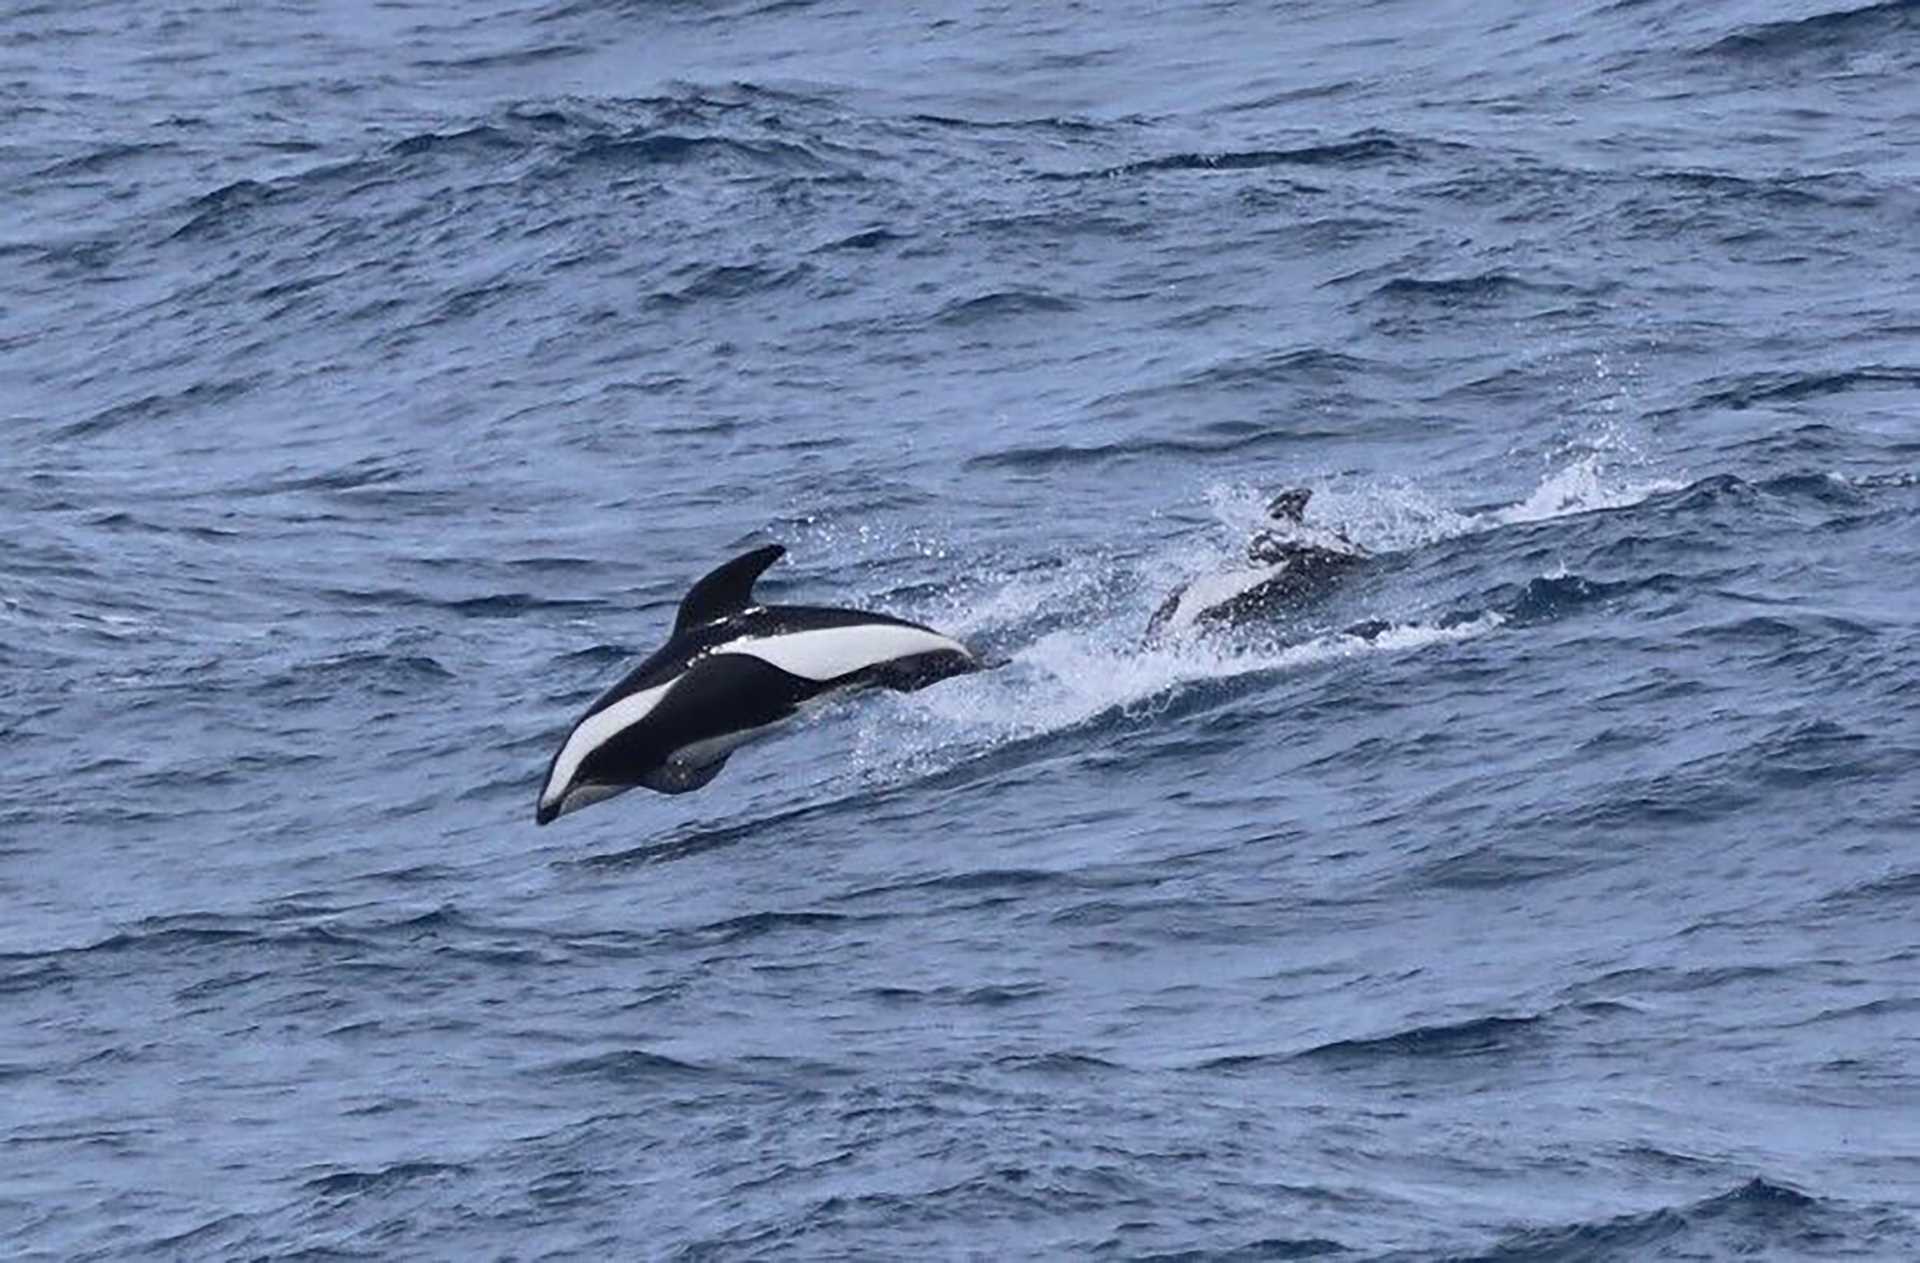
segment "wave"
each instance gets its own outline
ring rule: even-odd
[[[572,611],[601,607],[602,601],[591,599],[541,596],[524,592],[502,592],[462,598],[439,598],[417,591],[396,588],[362,589],[329,587],[314,590],[313,596],[346,608],[369,609],[434,608],[470,618],[511,618],[548,611]]]
[[[1914,26],[1920,7],[1915,0],[1888,0],[1875,4],[1820,13],[1807,17],[1747,25],[1701,49],[1702,56],[1781,63],[1813,55],[1876,50]]]
[[[1369,132],[1344,140],[1279,149],[1254,149],[1207,152],[1183,152],[1129,162],[1090,171],[1043,173],[1041,179],[1060,180],[1110,179],[1170,172],[1240,171],[1293,166],[1315,167],[1364,165],[1389,161],[1411,161],[1420,157],[1417,148],[1408,141],[1383,133]]]
[[[908,235],[882,227],[876,227],[851,234],[817,247],[821,251],[867,250],[908,240]]]
[[[316,924],[272,929],[255,918],[221,916],[214,914],[183,914],[144,921],[136,928],[118,932],[79,947],[0,953],[0,960],[44,962],[60,958],[71,959],[93,954],[154,953],[169,955],[183,951],[238,949],[249,954],[264,947],[301,949],[317,945],[336,947],[356,945],[356,939]],[[18,976],[24,984],[32,979],[24,974]]]
[[[1687,193],[1705,193],[1715,200],[1754,201],[1771,208],[1820,207],[1861,198],[1861,191],[1855,177],[1847,173],[1796,174],[1781,176],[1745,176],[1707,169],[1682,168],[1652,172],[1640,178],[1664,189],[1669,196],[1683,203],[1701,200],[1686,198]],[[1828,193],[1825,187],[1834,184],[1854,187],[1853,195]],[[1858,204],[1873,205],[1873,198],[1867,197]]]
[[[772,814],[747,814],[730,821],[694,827],[667,841],[649,842],[615,851],[592,853],[583,856],[552,861],[556,869],[606,870],[673,862],[744,842],[772,828],[783,828],[843,809],[851,803],[869,798],[869,791],[863,788],[850,795],[820,797]]]
[[[1297,443],[1300,436],[1273,430],[1250,434],[1226,441],[1211,442],[1185,439],[1129,440],[1096,445],[1050,444],[1005,449],[968,458],[965,467],[971,470],[1007,470],[1036,473],[1070,466],[1138,462],[1166,456],[1180,460]]]
[[[755,264],[701,266],[693,270],[691,278],[681,288],[660,290],[649,297],[652,302],[674,306],[713,300],[728,301],[776,292],[802,282],[813,273],[805,263],[782,269]]]
[[[1070,1052],[1050,1052],[1037,1054],[1010,1054],[997,1058],[994,1063],[996,1067],[1012,1071],[1062,1076],[1072,1078],[1085,1078],[1126,1069],[1119,1064],[1090,1054]]]
[[[580,1077],[602,1079],[625,1086],[652,1084],[707,1076],[713,1073],[708,1067],[639,1049],[628,1049],[587,1057],[568,1059],[528,1071],[542,1077]]]
[[[984,891],[994,892],[1031,889],[1074,883],[1073,875],[1049,870],[1021,869],[982,869],[860,889],[842,897],[847,901],[909,892]]]
[[[1517,629],[1563,619],[1588,608],[1620,600],[1642,591],[1671,592],[1675,586],[1674,576],[1661,574],[1619,581],[1599,581],[1572,573],[1531,578],[1514,591],[1510,588],[1498,590],[1495,602],[1503,617]]]
[[[1457,1023],[1419,1026],[1373,1038],[1337,1040],[1294,1054],[1295,1058],[1312,1061],[1351,1061],[1411,1057],[1458,1057],[1507,1052],[1527,1033],[1537,1031],[1544,1019],[1538,1016],[1494,1017],[1465,1020]]]
[[[865,919],[841,913],[810,911],[763,911],[726,918],[717,922],[672,932],[672,938],[703,946],[726,945],[789,929],[830,929]]]
[[[349,1197],[383,1191],[420,1180],[439,1176],[468,1174],[471,1169],[465,1165],[421,1160],[399,1163],[373,1171],[339,1171],[307,1180],[302,1186],[305,1191],[324,1197]]]
[[[405,178],[435,173],[464,175],[473,189],[501,179],[542,185],[577,174],[622,170],[707,167],[726,174],[792,175],[799,172],[859,179],[862,157],[835,140],[834,114],[820,109],[817,128],[796,125],[793,115],[813,112],[820,102],[738,84],[729,97],[691,88],[677,95],[617,100],[520,101],[464,126],[414,133],[348,159],[325,161],[301,171],[268,179],[243,178],[226,182],[177,206],[178,225],[166,236],[177,240],[216,239],[247,226],[257,212],[278,207],[309,208],[316,197],[331,202]],[[771,124],[750,106],[779,103],[789,116]]]
[[[54,179],[67,176],[94,175],[139,159],[155,156],[178,154],[181,147],[171,142],[148,143],[111,143],[72,157],[58,160],[33,172],[35,179]]]
[[[1234,391],[1264,394],[1279,384],[1310,386],[1324,390],[1337,388],[1384,371],[1385,365],[1341,351],[1310,345],[1250,354],[1231,355],[1182,374],[1169,381],[1104,394],[1093,400],[1092,408],[1165,399],[1185,399],[1197,393]],[[1283,436],[1297,440],[1317,437],[1311,430],[1288,427]],[[1262,427],[1259,433],[1282,436],[1277,427]]]
[[[1445,307],[1473,304],[1491,304],[1517,293],[1543,293],[1561,289],[1524,279],[1504,272],[1488,272],[1457,277],[1429,278],[1410,276],[1395,277],[1377,286],[1370,294],[1374,298],[1409,303],[1422,303]]]
[[[1898,872],[1854,884],[1823,897],[1820,902],[1823,906],[1874,911],[1882,911],[1898,907],[1920,908],[1920,868],[1903,872]]]
[[[422,687],[433,687],[456,678],[440,661],[430,655],[360,651],[331,656],[267,680],[258,687],[265,688],[323,683],[335,688],[343,684],[378,694],[398,695],[416,692]]]
[[[1480,1016],[1457,1021],[1413,1025],[1378,1035],[1338,1039],[1302,1049],[1231,1054],[1206,1060],[1191,1068],[1200,1071],[1240,1070],[1300,1063],[1343,1069],[1370,1063],[1403,1063],[1410,1059],[1449,1060],[1511,1054],[1545,1038],[1554,1026],[1572,1022],[1603,1021],[1618,1014],[1634,1012],[1630,1006],[1611,1000],[1584,1000],[1562,1004],[1534,1014]]]
[[[1756,1176],[1730,1191],[1698,1201],[1600,1221],[1518,1231],[1484,1253],[1467,1257],[1492,1263],[1560,1263],[1614,1257],[1691,1257],[1750,1256],[1768,1248],[1792,1251],[1830,1237],[1833,1206],[1791,1187]]]
[[[1069,299],[1035,290],[1006,290],[992,292],[968,299],[954,301],[941,308],[932,319],[938,324],[962,328],[982,323],[989,323],[1029,314],[1055,314],[1075,311],[1078,305]]]
[[[507,50],[450,59],[426,58],[414,60],[413,65],[428,70],[489,70],[537,65],[545,62],[579,57],[594,51],[589,45],[571,42],[560,42],[521,49]]]
[[[252,208],[265,204],[283,195],[286,184],[270,184],[250,179],[241,179],[221,186],[192,200],[185,208],[190,217],[171,234],[171,239],[188,239],[210,235],[233,224],[244,217]]]
[[[263,373],[227,379],[203,381],[172,393],[153,393],[112,405],[55,431],[53,437],[62,440],[101,434],[131,423],[143,423],[196,414],[245,397],[268,380]]]
[[[42,988],[68,984],[72,981],[72,974],[57,961],[43,958],[32,958],[23,953],[0,953],[0,961],[25,959],[29,961],[25,968],[0,971],[0,995],[31,992]]]
[[[390,143],[384,152],[394,157],[414,157],[428,155],[463,158],[518,152],[524,146],[522,141],[510,128],[488,124],[477,124],[445,132],[429,132],[417,133]]]
[[[1036,131],[1060,133],[1077,136],[1108,131],[1111,125],[1090,119],[1058,116],[1002,120],[978,120],[926,113],[910,115],[911,121],[946,128],[968,131],[1001,132],[1016,131]]]
[[[356,953],[354,968],[366,969],[398,968],[380,958],[387,949],[413,951],[422,940],[433,940],[439,948],[457,956],[506,963],[550,959],[573,948],[579,940],[568,932],[476,921],[449,904],[423,911],[374,916],[330,904],[284,901],[256,913],[185,912],[145,918],[104,937],[74,946],[0,952],[0,962],[14,962],[24,967],[8,976],[24,988],[55,980],[91,959],[127,956],[164,959],[212,954],[254,963],[265,953],[316,953],[336,962],[343,952]],[[370,874],[358,880],[381,884],[418,883],[424,871],[418,867]],[[248,981],[244,976],[228,976],[214,984],[222,987]]]
[[[1737,411],[1774,403],[1790,403],[1860,390],[1884,390],[1909,393],[1920,384],[1920,366],[1874,364],[1845,369],[1754,373],[1721,379],[1686,404],[1649,414],[1658,418],[1696,412],[1726,410]]]
[[[637,127],[618,134],[594,134],[562,148],[555,158],[564,166],[613,166],[625,168],[713,163],[763,169],[825,168],[828,164],[815,150],[795,141],[739,138],[710,133],[656,132]]]

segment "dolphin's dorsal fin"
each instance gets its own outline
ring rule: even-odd
[[[741,555],[721,565],[696,582],[681,602],[675,626],[675,634],[736,614],[750,607],[753,602],[752,589],[759,576],[786,552],[782,545],[770,544]]]
[[[1310,488],[1289,488],[1273,497],[1268,506],[1269,519],[1280,521],[1290,521],[1296,524],[1303,524],[1304,511],[1312,496]]]

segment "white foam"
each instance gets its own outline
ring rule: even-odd
[[[1367,479],[1344,477],[1299,480],[1315,492],[1305,514],[1307,526],[1334,531],[1375,553],[1401,551],[1509,525],[1538,522],[1593,511],[1626,507],[1685,486],[1685,479],[1648,474],[1646,458],[1618,424],[1610,423],[1556,450],[1535,488],[1515,503],[1483,511],[1463,513],[1447,505],[1429,489],[1403,478]],[[1222,535],[1233,542],[1234,555],[1255,530],[1274,527],[1266,518],[1265,506],[1274,486],[1216,485],[1205,493]]]
[[[1679,489],[1684,483],[1671,479],[1626,480],[1610,475],[1601,453],[1593,453],[1547,475],[1526,499],[1517,504],[1482,515],[1480,520],[1492,526],[1537,522],[1578,513],[1630,506],[1657,494]]]
[[[1000,670],[955,679],[861,712],[855,744],[861,779],[887,782],[952,766],[1005,743],[1069,729],[1113,710],[1144,718],[1174,703],[1183,687],[1199,682],[1294,670],[1376,654],[1403,654],[1488,634],[1506,622],[1497,611],[1445,627],[1416,619],[1391,623],[1372,639],[1331,632],[1293,645],[1249,643],[1246,639],[1178,635],[1148,647],[1139,643],[1148,615],[1169,590],[1187,582],[1211,592],[1221,581],[1232,587],[1245,570],[1244,547],[1253,530],[1271,527],[1265,511],[1272,487],[1216,485],[1205,493],[1219,529],[1182,536],[1146,557],[1117,565],[1132,570],[1133,584],[1115,583],[1113,558],[1088,557],[948,596],[943,609],[928,620],[971,638],[1029,620],[1068,619],[1017,650]],[[1377,553],[1396,552],[1523,522],[1628,505],[1684,484],[1671,479],[1622,477],[1610,468],[1603,453],[1590,451],[1546,474],[1533,492],[1516,504],[1477,513],[1455,511],[1424,488],[1403,480],[1341,479],[1315,489],[1307,520]]]
[[[1052,628],[1013,652],[1009,664],[997,670],[944,681],[938,688],[891,699],[857,713],[854,779],[882,783],[939,772],[1006,744],[1067,730],[1112,711],[1144,719],[1173,704],[1188,684],[1295,670],[1378,654],[1405,654],[1493,633],[1507,621],[1495,611],[1447,627],[1417,619],[1391,623],[1372,639],[1332,632],[1292,645],[1248,643],[1245,639],[1180,636],[1144,648],[1139,641],[1149,614],[1171,590],[1200,578],[1245,570],[1245,543],[1255,530],[1271,527],[1265,508],[1278,481],[1270,485],[1222,484],[1205,492],[1217,529],[1187,533],[1140,558],[1082,557],[994,582],[984,576],[946,596],[928,621],[970,639],[1029,622]],[[1525,497],[1507,506],[1461,513],[1436,493],[1405,479],[1366,480],[1350,477],[1304,481],[1316,492],[1305,517],[1317,529],[1336,531],[1375,554],[1395,552],[1517,524],[1625,506],[1685,485],[1677,479],[1646,476],[1636,452],[1610,431],[1568,451]]]
[[[1129,610],[1123,625],[1055,630],[1022,649],[1001,669],[958,678],[864,713],[856,740],[856,762],[865,780],[885,782],[937,772],[1004,744],[1066,730],[1113,711],[1144,721],[1174,703],[1184,685],[1298,669],[1376,654],[1404,653],[1489,633],[1505,622],[1496,612],[1451,627],[1414,623],[1391,626],[1370,640],[1337,632],[1292,645],[1240,648],[1208,638],[1179,639],[1153,647],[1137,647],[1137,611]]]

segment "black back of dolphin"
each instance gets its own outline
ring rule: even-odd
[[[726,562],[698,580],[681,601],[671,638],[588,707],[553,757],[535,814],[538,824],[638,785],[676,794],[704,787],[720,771],[734,748],[819,696],[875,686],[908,691],[981,667],[967,647],[923,625],[868,611],[827,607],[760,605],[752,593],[759,576],[786,552],[777,544],[755,549]]]

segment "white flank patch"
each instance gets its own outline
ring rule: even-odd
[[[755,657],[787,673],[818,682],[826,682],[883,663],[907,657],[941,651],[969,653],[958,641],[923,629],[878,623],[811,630],[730,642],[715,649],[715,654],[738,654]]]
[[[580,722],[569,735],[556,759],[541,798],[541,806],[550,806],[561,798],[581,764],[591,752],[651,712],[680,676],[674,680],[627,696]]]
[[[1169,631],[1181,631],[1191,628],[1202,611],[1239,596],[1269,579],[1284,573],[1289,563],[1283,562],[1278,565],[1253,569],[1239,569],[1202,575],[1194,580],[1182,591],[1178,604],[1164,627]]]

